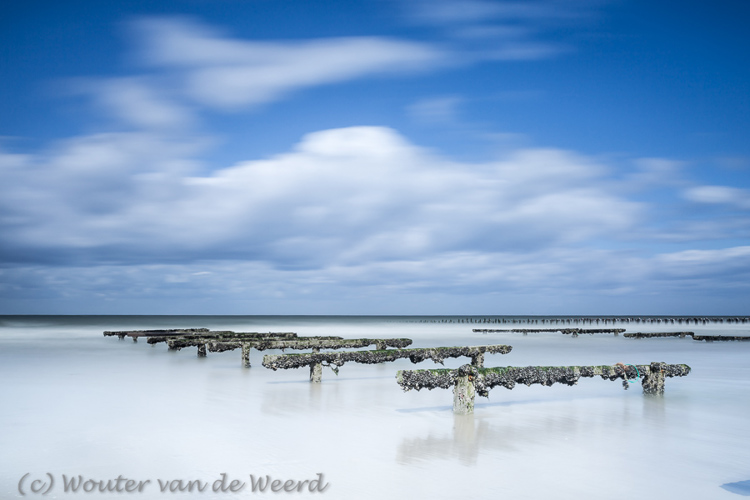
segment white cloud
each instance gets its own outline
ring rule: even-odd
[[[159,85],[144,78],[128,77],[130,78],[116,78],[78,83],[79,89],[93,94],[95,102],[109,115],[124,123],[140,129],[157,129],[186,128],[195,123],[195,118],[185,106],[177,103],[167,97]]]
[[[397,259],[421,259],[443,252],[466,251],[504,252],[574,243],[627,230],[637,222],[641,206],[606,192],[600,185],[606,169],[584,158],[557,150],[522,150],[497,163],[465,164],[450,162],[413,145],[391,129],[374,127],[358,127],[317,132],[306,136],[294,150],[268,159],[245,162],[204,176],[191,175],[190,149],[144,134],[108,134],[70,140],[48,157],[23,158],[5,157],[4,212],[26,222],[4,228],[2,239],[7,247],[74,250],[88,249],[92,254],[132,262],[157,258],[191,259],[222,255],[269,262],[279,266],[322,266]]]
[[[493,162],[460,164],[416,146],[388,127],[354,127],[310,133],[288,152],[266,159],[243,162],[203,176],[191,160],[195,150],[153,134],[103,134],[72,139],[43,155],[0,155],[0,252],[6,268],[0,267],[0,293],[7,303],[27,308],[40,293],[61,300],[99,303],[101,312],[115,312],[119,304],[130,304],[144,312],[150,303],[169,304],[178,313],[210,302],[210,311],[242,312],[242,306],[227,306],[239,300],[276,307],[275,312],[316,312],[307,308],[320,306],[335,312],[366,312],[364,304],[381,303],[383,312],[416,312],[399,309],[404,300],[427,307],[435,294],[453,298],[434,299],[471,308],[497,301],[529,308],[525,296],[555,304],[567,311],[595,312],[595,307],[613,308],[621,298],[647,308],[660,303],[655,297],[672,297],[747,290],[750,274],[750,248],[745,246],[699,251],[682,244],[682,251],[649,255],[651,241],[625,242],[645,222],[652,207],[632,201],[612,189],[610,168],[587,157],[553,149],[522,149]]]
[[[492,21],[525,21],[537,22],[550,20],[559,21],[570,19],[578,19],[592,16],[596,9],[608,2],[601,0],[570,0],[563,2],[552,0],[528,0],[524,1],[504,0],[405,0],[404,4],[408,14],[415,20],[426,23],[441,24],[477,24]]]
[[[201,24],[181,19],[146,19],[136,24],[143,43],[142,61],[156,67],[185,72],[185,93],[200,104],[227,110],[276,100],[295,90],[307,87],[341,82],[375,75],[409,73],[444,65],[452,58],[450,54],[433,46],[423,43],[379,37],[358,37],[276,42],[244,40],[229,38]]]
[[[656,256],[654,260],[654,275],[671,281],[688,280],[709,284],[715,287],[715,283],[721,283],[725,289],[739,287],[750,288],[750,245],[710,250],[685,250]]]
[[[441,124],[452,123],[457,120],[458,111],[458,107],[463,103],[464,99],[458,96],[443,96],[433,98],[423,99],[411,104],[407,109],[407,113],[414,119],[420,122],[431,124]]]
[[[743,210],[750,210],[750,190],[724,186],[700,186],[686,190],[684,193],[685,198],[691,201],[707,204],[726,205]]]
[[[561,37],[561,26],[567,34],[572,32],[571,27],[585,30],[585,24],[598,16],[598,10],[609,0],[585,0],[561,2],[554,0],[509,1],[504,0],[401,0],[401,4],[408,20],[421,24],[433,26],[444,31],[453,42],[462,47],[468,58],[474,61],[494,60],[498,61],[533,60],[552,57],[571,50],[572,46]]]

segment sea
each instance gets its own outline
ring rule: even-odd
[[[0,316],[0,498],[235,499],[262,497],[344,499],[530,499],[635,498],[734,499],[750,493],[750,342],[706,342],[685,338],[633,339],[611,333],[573,336],[554,332],[480,332],[475,329],[548,328],[625,328],[627,332],[691,331],[702,335],[750,335],[750,322],[730,322],[721,317],[685,323],[614,318],[607,322],[573,317],[462,316]],[[404,392],[395,380],[397,370],[443,368],[429,360],[415,365],[407,359],[375,365],[345,364],[337,374],[325,367],[321,384],[310,383],[307,368],[272,371],[261,366],[263,355],[282,351],[250,351],[251,368],[243,368],[240,350],[197,356],[195,347],[170,352],[165,345],[103,336],[104,331],[200,327],[241,332],[294,332],[301,336],[339,336],[347,338],[412,338],[414,347],[511,344],[511,353],[486,355],[484,366],[541,366],[670,363],[687,363],[693,371],[686,377],[667,379],[664,396],[644,396],[638,382],[625,390],[621,381],[583,378],[575,385],[497,387],[485,398],[477,396],[474,414],[454,415],[450,388]],[[455,369],[470,360],[448,358],[443,367]]]

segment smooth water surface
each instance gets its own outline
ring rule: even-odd
[[[262,495],[340,499],[493,498],[526,499],[635,498],[640,497],[698,499],[741,498],[720,485],[750,479],[750,342],[697,342],[688,338],[632,339],[606,334],[573,336],[556,333],[473,333],[472,328],[502,328],[508,326],[433,322],[429,318],[275,317],[5,317],[0,318],[0,450],[0,498],[20,498],[19,480],[28,495],[32,480],[56,482],[45,498],[247,498],[262,494],[251,490],[250,477],[300,481],[323,478],[328,487],[324,492],[269,492]],[[408,360],[379,365],[345,364],[338,375],[325,368],[321,385],[309,384],[307,369],[272,372],[260,366],[263,353],[251,351],[252,369],[242,369],[239,350],[197,358],[195,348],[170,353],[165,346],[101,336],[104,330],[199,327],[240,331],[293,331],[301,335],[336,335],[352,338],[410,337],[414,347],[493,344],[513,345],[511,354],[486,356],[485,366],[566,365],[664,362],[689,364],[694,371],[686,378],[667,379],[665,397],[643,397],[639,383],[624,391],[620,382],[582,378],[577,386],[495,388],[487,398],[478,398],[474,415],[454,416],[451,390],[403,392],[395,381],[396,370],[435,367],[430,361],[413,366]],[[139,493],[64,492],[62,476],[99,480],[117,479],[150,480]],[[629,331],[689,331],[750,336],[750,324],[627,325]],[[161,493],[158,480],[203,481],[204,492]],[[238,492],[211,490],[222,474],[247,484]],[[457,367],[469,360],[446,360],[445,367]]]

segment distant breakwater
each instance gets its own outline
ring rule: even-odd
[[[750,324],[750,316],[601,316],[539,317],[479,317],[473,316],[471,317],[428,317],[417,319],[406,320],[407,322],[426,323],[483,324],[534,325],[542,324],[557,325],[563,324],[570,325],[578,325],[625,324],[704,324]]]

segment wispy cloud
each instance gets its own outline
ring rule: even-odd
[[[142,46],[139,59],[151,67],[184,73],[181,82],[185,95],[203,105],[227,110],[277,100],[293,91],[309,87],[347,81],[375,75],[412,73],[445,65],[452,59],[451,53],[430,44],[380,37],[333,38],[289,41],[254,41],[228,37],[215,30],[195,21],[173,18],[148,18],[135,23],[137,35]]]
[[[187,129],[197,124],[197,118],[187,105],[178,97],[172,96],[162,82],[145,76],[138,77],[103,78],[95,79],[74,79],[69,84],[75,93],[90,96],[93,103],[104,117],[118,124],[137,129],[158,130]]]
[[[476,24],[494,21],[503,21],[507,22],[516,21],[538,22],[550,20],[559,23],[564,20],[587,18],[591,17],[597,9],[608,2],[600,0],[573,0],[569,1],[543,0],[516,1],[511,0],[407,0],[403,4],[407,12],[414,20],[427,23],[440,24]]]
[[[442,31],[475,60],[530,60],[547,58],[569,51],[572,47],[560,34],[560,28],[581,30],[599,15],[599,10],[609,2],[602,0],[585,0],[562,2],[554,0],[517,1],[499,0],[406,0],[399,2],[407,19],[411,22],[434,27]]]
[[[717,205],[723,205],[742,210],[750,210],[750,190],[725,186],[700,186],[686,190],[684,193],[685,198],[691,201],[704,204]]]
[[[416,121],[429,124],[441,124],[452,123],[456,121],[458,117],[459,106],[463,103],[464,99],[458,96],[442,96],[438,97],[422,99],[410,105],[407,109],[407,113]]]

